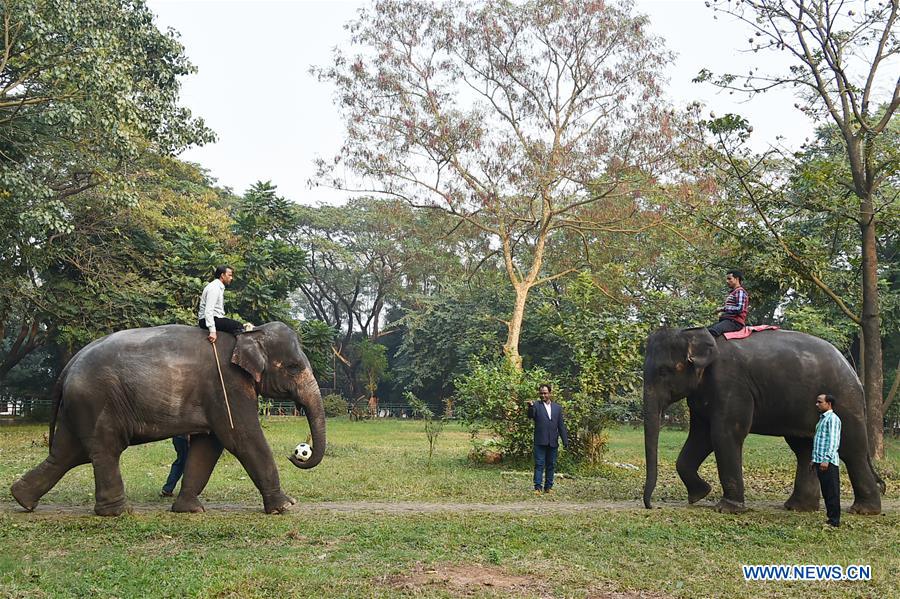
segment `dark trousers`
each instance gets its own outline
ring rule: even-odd
[[[827,523],[833,526],[839,526],[841,509],[840,506],[840,483],[839,470],[838,466],[831,464],[824,472],[820,470],[817,463],[816,470],[826,507]]]
[[[555,447],[547,445],[534,445],[534,459],[535,463],[534,476],[534,487],[537,491],[543,488],[544,491],[548,490],[553,487],[555,469],[558,453],[558,446]]]
[[[708,327],[708,330],[714,337],[718,337],[724,333],[737,331],[741,330],[744,326],[731,319],[722,318],[714,325]]]
[[[220,331],[227,332],[236,335],[243,332],[243,324],[232,319],[227,318],[213,317],[217,332]],[[199,326],[205,330],[208,330],[204,317],[198,320]]]
[[[188,452],[189,444],[187,438],[182,436],[174,436],[172,440],[177,455],[176,459],[171,466],[170,472],[167,480],[162,489],[168,493],[173,493],[176,484],[183,474]]]

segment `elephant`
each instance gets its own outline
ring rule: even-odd
[[[263,497],[265,513],[282,513],[296,501],[281,491],[278,471],[258,418],[258,395],[291,400],[306,412],[312,436],[313,452],[307,462],[290,455],[290,462],[304,470],[319,465],[326,450],[325,417],[319,388],[295,331],[282,322],[271,322],[236,336],[222,332],[213,348],[204,329],[179,324],[123,330],[94,341],[79,351],[63,369],[54,388],[54,403],[50,425],[50,456],[11,485],[11,493],[18,503],[28,511],[73,467],[91,462],[95,476],[95,514],[117,516],[126,510],[125,490],[119,466],[120,455],[128,446],[157,441],[182,434],[192,435],[180,492],[170,508],[175,512],[204,512],[199,498],[224,448],[236,456]],[[222,378],[215,362],[218,354]]]
[[[880,514],[884,482],[874,470],[869,456],[863,390],[857,375],[837,349],[825,340],[800,332],[784,330],[761,331],[741,340],[716,339],[704,328],[672,329],[664,328],[651,333],[646,342],[643,399],[646,469],[643,498],[645,507],[652,508],[651,497],[657,481],[659,431],[663,412],[673,403],[686,397],[690,414],[689,435],[677,459],[676,469],[687,490],[690,504],[708,496],[712,487],[698,475],[698,468],[713,451],[724,496],[715,508],[721,512],[740,512],[746,510],[742,466],[743,441],[749,433],[784,437],[797,459],[793,492],[783,506],[788,510],[818,511],[820,494],[816,475],[810,467],[813,435],[819,416],[815,407],[815,397],[825,392],[836,396],[835,411],[843,423],[839,456],[849,475],[855,500],[849,512],[864,514]]]

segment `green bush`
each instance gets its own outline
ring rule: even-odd
[[[458,414],[462,421],[469,425],[474,434],[483,429],[489,431],[496,440],[496,446],[505,458],[523,459],[531,455],[533,440],[533,423],[527,416],[527,402],[536,400],[539,385],[548,383],[557,388],[556,382],[542,367],[519,372],[503,357],[492,363],[473,362],[469,372],[456,379]]]
[[[326,417],[334,417],[346,415],[348,412],[348,405],[346,400],[339,394],[330,394],[323,397],[323,404]]]

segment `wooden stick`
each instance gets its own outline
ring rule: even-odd
[[[215,343],[211,343],[213,348],[219,376],[223,391],[228,416],[231,429],[233,430],[234,428],[231,411],[226,389],[224,383],[221,367],[219,361],[216,345]]]

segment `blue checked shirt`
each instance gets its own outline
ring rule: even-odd
[[[840,444],[841,430],[841,420],[831,409],[821,415],[816,427],[813,440],[812,463],[823,463],[828,462],[839,467],[839,462],[838,449]]]

